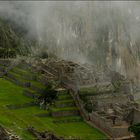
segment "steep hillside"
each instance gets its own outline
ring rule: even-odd
[[[28,46],[27,41],[24,40],[19,34],[17,29],[15,30],[13,29],[12,24],[11,25],[8,21],[0,19],[0,58],[14,58],[18,55],[27,55],[29,52],[29,47],[26,46]]]
[[[8,130],[13,133],[19,136],[24,140],[35,139],[33,135],[28,132],[27,128],[32,126],[38,131],[40,132],[48,130],[57,135],[57,136],[61,136],[67,139],[84,139],[88,140],[97,139],[106,139],[105,134],[94,128],[85,123],[80,114],[78,108],[77,108],[73,99],[67,90],[60,90],[57,94],[57,98],[54,103],[46,108],[43,104],[41,105],[42,101],[38,104],[37,100],[46,86],[47,88],[49,84],[44,84],[39,80],[40,74],[35,72],[29,65],[22,63],[12,69],[2,78],[0,78],[0,86],[1,84],[0,93],[0,101],[1,99],[0,106],[0,124]],[[4,69],[7,65],[1,60],[0,67]]]

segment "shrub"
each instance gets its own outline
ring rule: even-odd
[[[128,129],[128,131],[134,133],[135,136],[137,140],[140,140],[140,123],[135,124],[131,125]]]

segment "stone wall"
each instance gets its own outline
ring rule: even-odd
[[[134,122],[132,123],[140,123],[140,110],[136,109],[134,111]]]
[[[126,104],[129,100],[127,96],[124,95],[120,96],[122,95],[115,97],[111,96],[113,97],[111,97],[99,99],[97,100],[98,102],[99,109],[101,107],[105,107],[106,105],[118,103],[116,104]]]
[[[25,82],[17,78],[13,75],[9,73],[8,72],[6,79],[10,80],[11,81],[20,86],[27,87],[29,87],[30,86],[30,82]]]
[[[34,99],[38,97],[37,95],[33,93],[28,90],[25,89],[23,92],[24,95],[26,96]]]
[[[130,134],[128,131],[128,127],[113,127],[112,122],[109,121],[103,117],[102,117],[95,112],[92,112],[90,115],[90,119],[92,123],[93,121],[93,123],[107,134],[111,136],[113,138],[117,138],[127,136],[131,135]]]
[[[55,117],[69,116],[79,115],[79,111],[77,110],[70,110],[68,111],[62,111],[52,112],[52,116]]]
[[[43,93],[44,91],[45,90],[41,88],[33,85],[31,83],[30,87],[31,89],[37,91],[39,93]]]
[[[89,120],[89,116],[87,112],[84,108],[84,106],[83,102],[80,98],[78,93],[77,92],[72,90],[70,93],[74,100],[74,101],[80,112],[80,114],[85,120]]]
[[[13,109],[19,109],[29,107],[31,107],[37,105],[33,102],[29,102],[29,103],[20,104],[10,105],[6,105],[7,108],[12,110]]]

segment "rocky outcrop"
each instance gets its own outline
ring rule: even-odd
[[[9,132],[1,126],[0,127],[0,140],[22,140],[17,136],[15,135],[10,132]]]
[[[36,130],[34,130],[36,129],[32,127],[28,127],[27,130],[33,135],[38,139],[36,140],[64,140],[64,138],[62,137],[58,137],[52,133],[47,131],[41,132],[40,132]]]
[[[28,45],[26,40],[25,42],[25,39],[17,34],[17,28],[15,31],[13,28],[10,24],[10,21],[8,22],[5,20],[1,18],[0,19],[0,35],[1,33],[0,40],[0,58],[16,58],[17,55],[27,55],[29,53],[29,49],[27,45]]]
[[[2,138],[2,140],[8,140],[9,138],[7,133],[3,127],[1,125],[0,128],[0,138]]]

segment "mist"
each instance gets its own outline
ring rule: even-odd
[[[33,53],[38,53],[39,50],[46,51],[55,55],[60,58],[80,63],[86,63],[98,66],[102,66],[106,65],[111,69],[117,71],[130,78],[135,77],[135,79],[139,79],[140,61],[140,19],[140,2],[116,1],[94,1],[90,2],[86,1],[57,1],[59,2],[51,1],[32,1],[34,2],[22,1],[23,2],[17,1],[8,2],[0,1],[0,14],[1,18],[9,19],[17,24],[22,28],[26,28],[28,31],[26,35],[29,38],[34,38],[37,40],[38,44],[37,48],[32,48]]]

